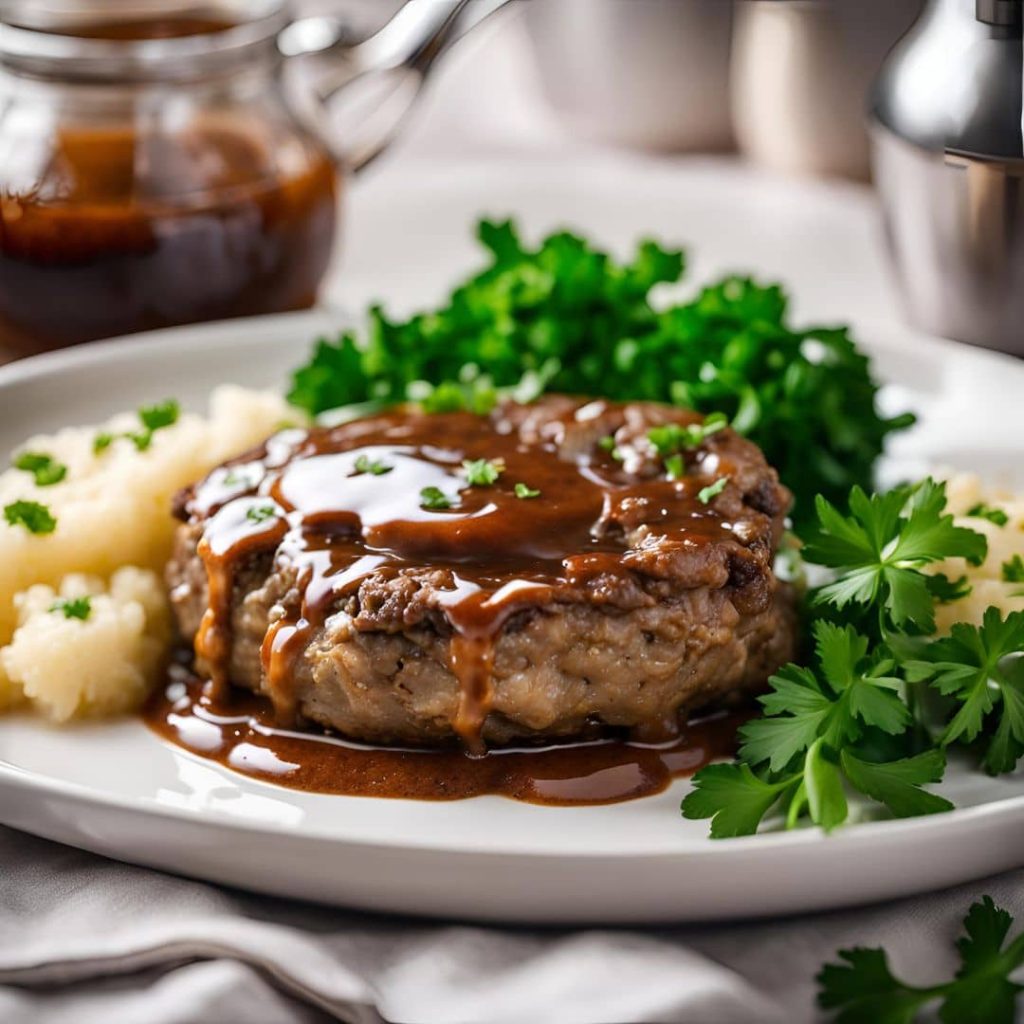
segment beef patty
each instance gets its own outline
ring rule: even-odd
[[[550,395],[534,404],[504,403],[487,416],[462,412],[427,414],[407,406],[331,428],[284,431],[179,495],[175,512],[182,520],[167,577],[180,631],[196,648],[196,667],[223,691],[232,684],[267,693],[283,722],[314,721],[364,741],[438,746],[460,739],[472,746],[585,735],[608,726],[631,728],[654,739],[680,713],[730,701],[758,687],[793,654],[795,630],[790,595],[773,575],[773,558],[790,497],[757,447],[728,428],[706,431],[696,413],[650,403],[622,404]]]

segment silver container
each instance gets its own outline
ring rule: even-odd
[[[736,6],[732,60],[732,106],[734,130],[741,150],[760,165],[784,172],[867,178],[871,167],[865,117],[866,97],[887,53],[920,14],[924,0],[739,0]]]
[[[922,19],[891,57],[878,80],[872,104],[875,177],[883,205],[889,248],[911,320],[928,332],[1024,356],[1024,143],[1022,139],[1022,4],[1017,0],[933,0]]]
[[[623,145],[664,150],[716,150],[732,146],[728,69],[732,15],[732,0],[530,0],[524,7],[524,16],[544,93],[553,108],[572,131],[590,138]]]

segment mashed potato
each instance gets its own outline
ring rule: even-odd
[[[53,486],[37,487],[30,473],[11,468],[0,475],[0,508],[19,500],[39,502],[47,506],[58,523],[51,534],[35,534],[0,519],[0,647],[9,645],[20,616],[20,632],[31,625],[18,610],[35,606],[31,588],[42,583],[53,591],[81,583],[64,579],[71,574],[87,574],[100,579],[100,585],[126,565],[161,575],[171,547],[174,525],[170,512],[171,495],[225,460],[262,441],[285,420],[294,420],[297,415],[278,394],[225,386],[213,392],[208,416],[184,413],[174,425],[155,431],[150,447],[140,452],[129,440],[119,439],[98,455],[92,445],[98,432],[120,433],[139,429],[137,414],[127,412],[98,427],[71,428],[27,440],[21,450],[44,452],[68,467],[65,479]],[[38,630],[55,630],[53,640],[67,641],[66,671],[72,674],[65,685],[81,687],[77,697],[36,703],[58,719],[81,709],[99,710],[118,706],[109,696],[92,698],[87,689],[98,685],[91,670],[84,667],[76,683],[73,639],[94,634],[45,618],[30,628],[27,644]],[[0,649],[0,709],[20,701],[28,673],[21,657]],[[128,706],[135,698],[134,691],[120,706]],[[144,663],[135,667],[145,676]]]
[[[36,709],[52,720],[63,721],[78,715],[110,715],[130,710],[138,705],[153,686],[165,662],[171,636],[171,617],[161,577],[151,571],[129,566],[115,571],[107,586],[101,578],[75,573],[64,578],[58,590],[44,584],[36,585],[15,597],[19,624],[9,645],[0,650],[0,661],[12,686]],[[86,618],[67,617],[57,600],[89,597]]]
[[[941,572],[954,579],[966,576],[973,589],[964,599],[937,607],[937,625],[940,632],[946,632],[954,622],[965,621],[980,624],[985,610],[993,605],[1006,612],[1024,609],[1024,583],[1003,580],[1003,565],[1018,555],[1024,556],[1024,495],[984,486],[979,477],[973,474],[956,474],[947,479],[948,509],[955,515],[957,523],[984,534],[988,540],[988,555],[982,566],[971,566],[963,559],[950,559],[933,567],[934,571]],[[1004,526],[978,516],[968,516],[967,512],[979,505],[1000,511],[1008,518]]]

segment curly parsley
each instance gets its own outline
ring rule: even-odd
[[[466,475],[467,482],[472,486],[489,486],[494,484],[505,469],[505,462],[500,459],[477,459],[475,460],[464,460],[462,465]]]
[[[421,507],[431,510],[443,510],[451,508],[452,504],[451,499],[442,491],[437,487],[433,486],[423,487],[420,492]]]
[[[838,502],[853,484],[871,486],[875,462],[888,435],[912,424],[913,416],[882,417],[869,363],[843,327],[792,328],[782,288],[731,275],[707,286],[692,301],[663,308],[650,301],[655,286],[680,280],[684,254],[649,240],[640,242],[631,259],[620,263],[578,235],[558,231],[533,248],[525,245],[513,223],[483,220],[476,231],[489,256],[485,267],[462,282],[438,308],[403,319],[390,318],[378,305],[369,309],[367,330],[319,340],[308,363],[295,371],[288,400],[313,415],[353,403],[420,401],[430,411],[488,411],[503,393],[526,401],[547,390],[602,395],[614,400],[649,400],[669,402],[705,413],[721,413],[736,429],[758,443],[797,498],[793,516],[798,527],[812,520],[816,493]]]

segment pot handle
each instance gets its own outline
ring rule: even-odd
[[[338,19],[319,16],[298,19],[279,34],[276,46],[283,57],[330,55],[338,57],[337,63],[315,89],[318,102],[311,116],[315,127],[347,171],[360,171],[379,155],[394,138],[416,100],[438,57],[463,35],[512,0],[407,0],[393,18],[374,34],[359,42],[353,41],[346,24]],[[368,121],[374,123],[371,131],[351,149],[331,144],[327,109],[349,93],[357,82],[364,83],[377,77],[390,92],[385,100],[378,103]]]

